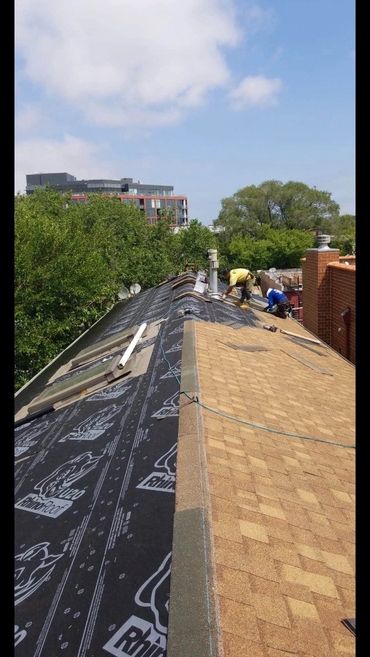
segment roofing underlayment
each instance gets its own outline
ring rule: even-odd
[[[243,310],[216,299],[192,296],[196,276],[186,275],[147,291],[123,305],[119,304],[107,327],[95,330],[93,344],[146,321],[148,326],[134,358],[122,378],[101,389],[16,426],[15,561],[16,657],[104,657],[163,657],[182,657],[337,656],[354,654],[354,638],[341,620],[354,617],[354,367],[324,344],[312,342],[313,337],[292,319],[280,320],[253,309]],[[309,339],[263,330],[266,319],[277,326]],[[52,385],[73,378],[72,369],[55,372]],[[117,355],[115,348],[98,366]]]

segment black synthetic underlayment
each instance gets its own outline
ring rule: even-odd
[[[140,294],[112,316],[112,324],[93,337],[95,342],[135,324],[165,319],[154,342],[154,348],[147,372],[136,378],[127,379],[63,408],[35,419],[15,428],[15,653],[17,657],[102,657],[109,654],[118,657],[163,657],[166,651],[172,540],[175,499],[176,452],[179,406],[179,384],[167,363],[167,358],[180,380],[183,325],[188,319],[220,322],[235,326],[256,325],[258,321],[251,311],[246,313],[237,308],[224,307],[221,302],[206,303],[192,297],[171,302],[180,289],[172,290],[172,281]],[[193,290],[193,285],[185,284],[180,291]],[[179,310],[187,310],[186,314],[178,316]]]

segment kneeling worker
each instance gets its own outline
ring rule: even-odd
[[[227,269],[222,272],[224,278],[225,278],[229,285],[226,291],[222,296],[224,298],[231,293],[234,287],[238,287],[241,288],[241,294],[240,305],[251,298],[251,291],[255,283],[255,277],[248,269],[239,268],[230,270]]]
[[[268,300],[268,305],[263,310],[270,313],[282,318],[286,317],[291,309],[291,305],[286,295],[280,290],[273,288],[269,288],[266,293],[266,297]]]

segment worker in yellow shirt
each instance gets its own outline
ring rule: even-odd
[[[255,283],[255,276],[248,269],[238,268],[230,270],[227,269],[222,272],[224,279],[229,283],[228,287],[225,292],[221,297],[224,298],[231,293],[234,287],[238,287],[241,288],[241,295],[240,304],[242,305],[246,300],[248,301],[251,297],[251,291]]]

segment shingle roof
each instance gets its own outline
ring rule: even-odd
[[[254,312],[262,323],[236,331],[219,324],[188,323],[186,330],[192,333],[194,366],[197,373],[190,396],[196,395],[199,403],[181,407],[177,484],[176,513],[177,525],[181,525],[181,514],[203,508],[207,518],[210,572],[209,591],[216,590],[214,617],[218,632],[209,627],[209,635],[226,657],[246,655],[277,656],[287,655],[334,656],[354,654],[354,638],[340,620],[354,616],[354,381],[354,368],[328,347],[261,329],[265,313]],[[203,496],[196,496],[186,488],[190,465],[185,446],[189,439],[202,453]],[[169,657],[183,657],[171,627],[178,631],[175,603],[171,597]],[[312,335],[296,324],[274,318],[275,325],[312,339]],[[177,573],[182,566],[173,547]],[[276,433],[261,429],[258,425],[276,429]],[[301,435],[307,438],[288,436],[284,432]],[[176,598],[176,585],[170,595]],[[265,349],[256,351],[256,345]]]

